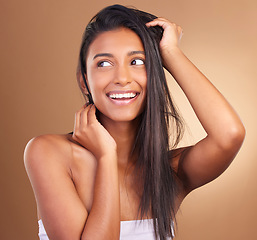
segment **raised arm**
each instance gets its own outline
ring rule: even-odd
[[[92,207],[89,213],[84,204],[79,196],[72,179],[72,174],[69,159],[73,157],[70,145],[61,141],[55,136],[48,135],[35,138],[27,145],[25,152],[25,164],[36,198],[38,207],[48,235],[51,240],[56,240],[105,239],[119,239],[120,214],[119,209],[119,199],[118,176],[116,153],[116,146],[115,142],[108,133],[95,118],[95,108],[90,106],[81,110],[76,113],[76,118],[73,138],[83,146],[87,145],[89,151],[85,151],[85,157],[92,158],[92,152],[97,160],[97,166],[95,172],[90,177],[95,175],[94,182],[94,193]],[[80,159],[82,162],[86,159]]]
[[[245,130],[241,121],[236,113],[231,106],[218,90],[211,83],[188,59],[179,48],[179,42],[182,35],[182,28],[162,18],[159,18],[147,24],[149,27],[159,25],[164,29],[163,37],[160,43],[160,47],[164,65],[166,69],[170,72],[184,92],[197,116],[208,136],[194,145],[183,150],[178,163],[178,174],[184,183],[188,192],[212,180],[221,174],[229,165],[239,150],[245,135]]]
[[[120,204],[119,195],[118,172],[117,152],[116,143],[104,127],[97,121],[95,113],[96,109],[94,105],[90,105],[76,114],[76,121],[73,138],[82,145],[86,147],[89,151],[93,153],[97,160],[97,168],[95,180],[93,204],[86,223],[82,236],[82,240],[93,239],[106,239],[115,240],[119,239],[120,229]]]

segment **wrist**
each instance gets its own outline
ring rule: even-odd
[[[117,153],[116,148],[111,148],[113,149],[109,149],[101,153],[100,152],[98,156],[96,156],[96,157],[99,163],[100,162],[111,162],[109,161],[113,162],[117,162]]]
[[[173,56],[175,56],[179,54],[183,54],[181,50],[178,46],[173,46],[175,47],[170,47],[164,48],[161,50],[161,54],[163,58],[164,59],[168,59]]]
[[[173,47],[175,48],[168,48],[167,50],[163,51],[162,52],[162,57],[163,65],[171,74],[172,68],[172,66],[175,61],[181,58],[181,56],[185,56],[182,51],[177,47]]]

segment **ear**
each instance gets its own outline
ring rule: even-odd
[[[82,73],[80,68],[78,68],[76,74],[77,80],[80,88],[83,94],[86,95],[88,94],[88,91],[83,78]],[[85,73],[84,76],[87,82],[87,77]]]

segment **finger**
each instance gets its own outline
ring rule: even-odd
[[[177,30],[179,34],[182,32],[183,32],[183,30],[181,26],[177,26]]]
[[[96,109],[95,105],[92,105],[88,112],[88,122],[89,124],[92,123],[97,120],[96,117]]]
[[[147,24],[155,22],[160,22],[160,21],[164,22],[168,22],[170,21],[166,19],[161,17],[157,17],[159,18],[156,18],[153,20],[145,24]]]
[[[83,109],[81,109],[75,113],[75,119],[73,133],[72,138],[76,140],[77,137],[76,136],[79,130],[80,124],[80,118],[81,110]]]
[[[160,26],[164,28],[170,24],[173,24],[166,19],[162,18],[157,18],[152,21],[147,23],[146,24],[147,27]]]
[[[80,114],[80,128],[86,127],[85,126],[89,123],[87,121],[88,117],[87,119],[88,112],[90,109],[92,105],[92,104],[89,105],[83,108]]]
[[[81,119],[80,120],[81,116],[81,113],[85,107],[85,105],[82,105],[84,106],[80,108],[75,114],[74,128],[73,131],[73,138],[77,138],[76,137],[75,135],[77,134],[80,127],[80,123]]]
[[[154,20],[145,24],[147,25],[145,26],[149,27],[160,26],[164,28],[166,23],[167,22],[156,20]]]
[[[72,138],[75,138],[75,134],[77,133],[78,126],[80,121],[79,118],[78,114],[76,111],[75,116],[74,128],[73,131]]]
[[[84,108],[85,108],[90,105],[90,102],[88,101],[84,104]]]
[[[181,26],[178,25],[177,27],[177,31],[180,32],[182,30]]]
[[[177,28],[179,39],[180,41],[183,35],[183,30],[179,25]]]

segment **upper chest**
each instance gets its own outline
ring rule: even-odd
[[[86,208],[89,213],[93,203],[95,178],[97,169],[97,162],[93,155],[87,152],[77,148],[77,151],[74,151],[74,157],[73,161],[71,165],[72,179],[74,183],[76,189],[79,196]],[[138,218],[138,211],[140,204],[141,195],[138,186],[140,186],[139,182],[134,181],[133,169],[123,167],[119,167],[119,180],[120,202],[120,208],[121,220],[133,220]],[[176,200],[176,208],[177,210],[183,199],[179,194]]]
[[[95,179],[97,168],[97,162],[93,155],[88,152],[80,148],[75,146],[75,149],[73,149],[73,158],[70,166],[71,172],[72,180],[75,186],[77,192],[79,196],[86,208],[89,213],[93,205],[94,187]],[[123,167],[119,167],[119,180],[120,200],[120,204],[121,218],[126,220],[129,219],[135,219],[139,205],[140,198],[137,187],[133,181],[131,169],[127,169]]]

